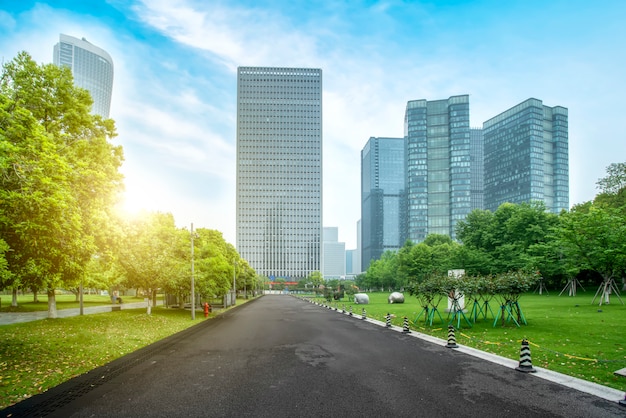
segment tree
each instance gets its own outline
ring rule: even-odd
[[[4,65],[0,81],[2,140],[1,144],[5,157],[0,163],[3,174],[2,205],[0,209],[2,234],[15,256],[8,260],[14,279],[12,285],[17,286],[47,289],[49,297],[49,316],[56,317],[54,289],[59,286],[73,288],[83,276],[87,264],[93,255],[108,242],[107,227],[114,202],[122,186],[122,177],[119,171],[123,157],[121,147],[112,146],[109,142],[115,135],[114,122],[90,114],[92,100],[87,91],[74,86],[71,71],[51,64],[38,66],[27,53],[22,52],[13,60]]]
[[[626,163],[613,163],[607,167],[607,176],[601,179],[596,183],[601,192],[594,198],[594,203],[604,206],[615,208],[622,208],[622,213],[626,213]]]
[[[220,231],[201,228],[196,231],[198,235],[197,241],[198,245],[196,267],[197,265],[196,275],[197,279],[196,284],[200,293],[209,296],[223,296],[232,288],[234,275],[236,274],[237,287],[243,288],[249,274],[249,267],[246,262],[240,259],[239,255],[233,246],[225,241]],[[237,271],[233,271],[236,267]]]
[[[319,288],[323,283],[324,285],[324,280],[322,275],[320,271],[314,271],[312,272],[311,272],[308,278],[309,282],[316,288]]]
[[[144,213],[141,217],[128,221],[125,228],[126,232],[116,260],[125,276],[125,286],[133,288],[140,288],[149,292],[153,300],[158,289],[166,287],[170,283],[183,276],[187,269],[189,257],[183,255],[185,244],[184,234],[176,228],[173,216],[169,213]]]
[[[544,203],[538,202],[516,204],[506,203],[502,205],[492,214],[487,211],[476,210],[470,213],[465,221],[459,222],[457,229],[457,235],[464,245],[471,249],[482,251],[486,256],[481,259],[492,262],[487,270],[493,273],[502,273],[520,270],[528,267],[529,260],[527,256],[528,250],[531,246],[546,242],[549,232],[558,222],[558,215],[547,212]]]
[[[584,206],[582,211],[573,210],[560,216],[560,222],[555,235],[558,246],[562,251],[566,261],[570,266],[574,263],[579,270],[592,270],[600,274],[605,282],[623,276],[626,266],[626,226],[623,215],[619,209],[609,208],[596,205]]]

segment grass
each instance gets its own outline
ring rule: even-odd
[[[522,339],[527,339],[530,344],[533,367],[537,366],[621,390],[626,392],[626,377],[614,375],[615,371],[626,367],[626,309],[613,294],[610,305],[598,306],[599,300],[591,304],[595,291],[578,292],[576,297],[558,296],[558,291],[540,295],[531,292],[522,296],[519,303],[528,324],[518,327],[512,322],[507,322],[503,327],[500,320],[494,328],[494,318],[490,313],[487,319],[479,319],[470,327],[462,318],[460,329],[455,330],[455,337],[458,344],[472,347],[518,361]],[[415,297],[405,294],[405,304],[387,304],[388,293],[369,293],[370,303],[366,305],[356,305],[346,299],[331,303],[332,307],[345,305],[347,311],[352,304],[354,315],[360,316],[364,307],[368,316],[384,322],[387,313],[394,315],[392,323],[402,327],[404,315],[408,318],[411,329],[447,340],[448,327],[447,300],[441,301],[438,307],[444,320],[436,318],[432,325],[427,324],[423,315],[415,322],[422,308]],[[498,304],[495,300],[489,303],[497,315]]]
[[[155,307],[152,311],[152,315],[147,315],[145,309],[136,309],[58,319],[48,319],[10,325],[0,326],[0,409],[4,408],[57,385],[63,382],[168,336],[199,323],[199,319],[190,321],[190,311]],[[203,314],[199,313],[195,316],[204,320]],[[217,314],[212,312],[211,317]]]
[[[0,312],[23,312],[44,311],[48,311],[48,298],[46,294],[38,294],[38,302],[33,302],[34,298],[32,294],[22,295],[17,296],[18,307],[11,307],[12,295],[0,295]],[[79,302],[76,301],[76,297],[72,294],[60,294],[55,296],[57,309],[79,308]],[[96,295],[91,295],[85,294],[83,297],[83,307],[108,305],[112,303],[110,296]],[[122,296],[123,303],[142,302],[145,298],[139,297]]]

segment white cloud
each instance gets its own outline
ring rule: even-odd
[[[153,44],[136,39],[97,20],[40,5],[17,18],[0,13],[0,28],[12,35],[0,40],[0,49],[4,54],[26,49],[39,61],[49,62],[60,32],[87,39],[111,53],[116,66],[112,115],[117,122],[120,142],[127,150],[126,172],[128,188],[138,196],[160,184],[155,196],[138,199],[154,206],[163,204],[184,226],[190,222],[220,230],[234,243],[235,181],[236,66],[300,66],[324,69],[324,224],[339,227],[340,238],[352,249],[355,245],[355,225],[360,215],[360,151],[370,136],[403,136],[404,107],[409,99],[436,100],[459,94],[470,94],[471,124],[475,126],[530,97],[540,98],[548,106],[561,105],[570,109],[570,170],[572,203],[593,198],[597,179],[603,176],[606,165],[624,160],[624,136],[618,128],[624,86],[621,73],[626,64],[622,49],[625,29],[605,16],[603,26],[570,40],[579,31],[567,32],[566,15],[552,27],[541,27],[544,14],[512,20],[521,6],[507,15],[496,9],[479,16],[478,25],[468,24],[456,12],[442,17],[435,14],[435,8],[385,0],[358,11],[354,5],[331,2],[327,6],[308,5],[299,15],[277,8],[244,7],[227,1],[144,0],[132,8],[138,22],[151,28],[174,43]],[[462,12],[477,12],[477,6],[465,7]],[[192,186],[177,186],[176,179]]]

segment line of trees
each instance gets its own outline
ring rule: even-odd
[[[456,232],[459,242],[442,235],[429,235],[424,242],[417,244],[408,241],[398,252],[386,251],[380,259],[372,262],[366,272],[357,278],[357,285],[363,289],[383,289],[387,290],[410,288],[430,277],[444,274],[453,269],[465,269],[467,275],[486,276],[522,271],[533,273],[538,272],[549,286],[565,285],[574,278],[595,282],[612,280],[624,282],[626,274],[626,163],[613,163],[607,169],[607,176],[597,182],[600,192],[593,201],[585,202],[559,214],[548,213],[542,202],[502,205],[494,212],[479,210],[472,211],[465,220],[459,223]]]
[[[123,187],[123,177],[119,170],[123,162],[123,148],[112,143],[116,133],[114,121],[91,114],[92,99],[88,91],[75,86],[70,69],[51,64],[39,65],[24,51],[3,66],[0,81],[0,290],[12,289],[14,297],[19,289],[31,289],[35,296],[42,290],[48,293],[49,317],[56,317],[55,290],[64,289],[78,293],[81,284],[95,289],[110,289],[114,287],[139,288],[154,294],[158,288],[182,296],[190,293],[190,231],[176,227],[172,214],[146,213],[133,220],[121,219],[116,209]],[[255,273],[218,231],[199,229],[196,233],[196,286],[199,293],[207,296],[224,294],[231,286],[231,279],[236,273],[238,288],[253,287],[256,279]]]

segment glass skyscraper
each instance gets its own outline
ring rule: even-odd
[[[564,209],[569,209],[568,117],[568,109],[558,106],[552,107],[544,106],[541,100],[531,98],[483,123],[485,154],[484,168],[485,172],[485,208],[493,212],[504,202],[517,203],[536,201],[543,201],[549,211],[557,213]]]
[[[361,234],[362,250],[361,259],[363,270],[366,270],[372,260],[379,259],[383,252],[387,250],[398,250],[404,244],[405,238],[405,179],[404,169],[405,159],[404,138],[385,138],[371,137],[361,152]]]
[[[407,203],[407,238],[415,242],[421,242],[430,234],[442,234],[455,238],[455,228],[458,221],[465,219],[471,210],[471,169],[469,110],[469,95],[453,96],[446,100],[414,100],[407,103],[405,118],[406,171]]]
[[[106,51],[88,42],[85,38],[80,39],[60,33],[60,41],[54,46],[53,57],[53,63],[58,66],[66,66],[71,69],[75,85],[89,91],[93,100],[92,113],[108,119],[110,111],[114,70],[112,58]]]
[[[470,128],[470,158],[471,188],[471,210],[480,209],[484,209],[484,143],[483,132],[481,128]]]
[[[321,271],[322,241],[322,69],[250,67],[239,67],[237,90],[237,200],[236,235],[238,252],[258,274],[271,278],[283,278],[295,280],[307,277],[312,271]]]

